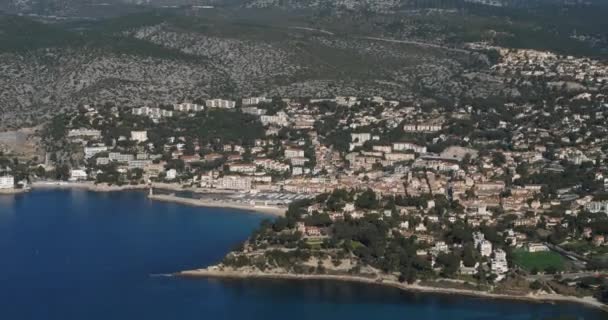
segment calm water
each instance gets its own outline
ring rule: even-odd
[[[105,319],[333,319],[518,319],[544,319],[561,315],[574,315],[581,319],[608,319],[606,314],[576,305],[558,305],[497,301],[437,295],[407,293],[392,289],[353,284],[305,281],[183,279],[156,277],[150,275],[207,265],[218,261],[231,247],[245,239],[264,217],[232,210],[195,208],[147,200],[142,193],[122,193],[100,194],[81,191],[37,191],[26,195],[14,196],[0,196],[0,319]]]

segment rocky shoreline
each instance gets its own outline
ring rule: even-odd
[[[280,273],[253,271],[226,270],[216,266],[206,268],[177,272],[172,276],[186,277],[222,278],[243,279],[259,278],[264,279],[305,280],[322,280],[352,282],[379,285],[397,288],[401,290],[429,293],[460,295],[492,299],[499,299],[524,301],[544,303],[549,302],[557,302],[576,303],[599,309],[608,313],[608,306],[604,304],[592,297],[581,297],[567,296],[556,294],[532,294],[521,296],[516,295],[498,294],[481,291],[451,288],[444,288],[402,283],[392,280],[379,277],[374,278],[362,276],[350,275],[306,274]]]

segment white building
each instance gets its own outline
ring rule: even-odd
[[[151,164],[152,164],[152,160],[132,160],[128,161],[128,169],[137,169],[135,168],[143,169],[147,166]]]
[[[304,157],[304,150],[297,148],[291,148],[289,147],[285,149],[284,154],[285,158],[288,158]]]
[[[203,111],[205,106],[193,103],[181,103],[179,104],[174,104],[173,106],[175,111],[182,112],[188,112],[192,111],[194,112]]]
[[[585,205],[585,209],[593,213],[601,212],[605,212],[608,213],[608,201],[592,201],[586,204]]]
[[[174,169],[170,169],[166,171],[166,175],[165,179],[168,180],[172,180],[176,179],[177,173],[178,172]]]
[[[532,253],[535,252],[540,252],[549,251],[549,248],[545,245],[541,243],[530,243],[525,247],[527,247],[527,251]]]
[[[235,104],[236,105],[235,101],[219,99],[211,99],[205,101],[206,107],[211,108],[217,108],[230,109],[235,108]]]
[[[271,159],[265,158],[258,158],[254,160],[254,164],[263,168],[267,170],[270,170],[282,172],[289,171],[291,166]]]
[[[97,154],[103,152],[105,152],[109,149],[105,146],[95,146],[93,147],[85,147],[84,149],[85,159],[89,159],[96,155]]]
[[[497,281],[500,281],[503,277],[503,275],[507,273],[509,269],[507,259],[506,252],[501,249],[498,249],[494,251],[494,257],[491,261],[491,266],[492,272],[498,276]]]
[[[372,138],[370,133],[351,133],[351,139],[350,148],[348,149],[352,150],[356,147],[364,146],[363,145],[364,143],[371,140],[371,138]]]
[[[82,137],[97,138],[101,137],[101,131],[92,129],[81,128],[79,129],[73,129],[68,131],[68,137]]]
[[[271,100],[264,97],[252,97],[248,98],[243,98],[242,100],[242,104],[243,106],[256,105],[263,102],[270,102]]]
[[[286,113],[282,112],[279,112],[275,115],[261,115],[260,117],[260,121],[263,125],[267,125],[272,124],[280,126],[287,126],[289,123],[289,121]]]
[[[72,169],[70,172],[70,176],[69,180],[72,181],[79,181],[86,180],[88,176],[85,170],[79,169]]]
[[[251,174],[256,172],[257,166],[254,164],[230,164],[229,167],[229,171],[232,172],[236,172],[240,173]]]
[[[480,254],[485,257],[490,256],[492,253],[492,244],[491,242],[487,240],[484,240],[480,243],[479,248]]]
[[[393,144],[393,150],[396,151],[412,151],[416,153],[426,153],[428,149],[424,146],[420,146],[416,144],[408,142],[396,142],[394,143]]]
[[[96,160],[96,164],[99,165],[108,165],[110,161],[111,160],[107,157],[98,157]]]
[[[447,244],[443,241],[437,241],[432,249],[433,252],[437,254],[442,253],[447,253],[449,252],[449,248]]]
[[[134,160],[134,156],[131,154],[123,154],[116,152],[110,152],[108,156],[109,160],[112,161],[123,162],[127,162],[129,161]]]
[[[3,175],[1,176],[0,177],[0,189],[9,189],[14,188],[14,177],[11,175]]]
[[[442,128],[441,124],[423,123],[419,123],[415,124],[405,124],[402,129],[406,132],[436,132],[441,130]]]
[[[250,107],[243,107],[241,108],[241,112],[245,114],[249,114],[257,116],[265,115],[266,111],[267,110],[259,108],[252,106],[248,106]]]
[[[136,108],[132,109],[132,114],[135,115],[147,116],[153,119],[159,119],[165,117],[171,117],[173,116],[173,112],[174,111],[161,109],[160,108],[140,107],[142,108]]]
[[[134,141],[140,142],[144,142],[148,140],[147,133],[147,131],[131,131],[131,140]]]
[[[251,181],[252,181],[250,177],[232,176],[225,176],[217,180],[217,188],[221,189],[234,190],[251,190]]]

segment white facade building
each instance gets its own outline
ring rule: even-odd
[[[268,99],[264,98],[266,97],[252,97],[248,98],[243,98],[242,100],[242,104],[243,106],[256,105],[263,102],[268,102],[272,100]]]
[[[393,150],[396,151],[413,151],[416,153],[426,153],[428,149],[424,146],[420,146],[416,144],[408,142],[396,142],[394,143],[393,144]]]
[[[217,180],[217,188],[221,189],[234,190],[251,190],[251,183],[252,179],[250,177],[232,176],[225,176]]]
[[[501,249],[498,249],[494,251],[494,257],[491,261],[491,266],[492,272],[498,276],[497,281],[500,281],[508,271],[509,270],[508,265],[507,259],[506,252]]]
[[[101,131],[99,130],[81,128],[79,129],[73,129],[68,131],[68,137],[82,137],[97,138],[101,137]]]
[[[490,256],[492,253],[492,244],[491,242],[487,240],[484,240],[480,243],[479,248],[480,254],[485,257]]]
[[[135,115],[147,116],[153,119],[159,119],[165,117],[171,117],[173,116],[173,112],[174,111],[161,109],[160,108],[140,107],[142,108],[136,108],[132,109],[132,114]]]
[[[85,170],[79,169],[72,169],[70,172],[70,176],[69,180],[72,181],[79,181],[86,180],[88,176]]]
[[[84,149],[85,159],[89,159],[96,155],[97,154],[103,152],[105,152],[109,149],[105,146],[96,146],[94,147],[85,147]]]
[[[289,121],[286,113],[282,112],[279,112],[275,115],[261,115],[260,117],[260,121],[263,125],[267,125],[272,124],[280,126],[287,126],[289,123]]]
[[[286,148],[286,150],[284,152],[284,156],[289,159],[291,158],[304,157],[304,150],[296,148]]]
[[[217,108],[230,109],[235,108],[236,104],[236,102],[235,101],[219,99],[211,99],[205,101],[206,105],[206,107],[211,108]]]
[[[172,180],[176,179],[177,173],[178,172],[174,169],[170,169],[166,171],[166,175],[165,179],[168,180]]]
[[[364,143],[371,140],[372,138],[370,133],[351,133],[351,142],[349,145],[349,150],[351,151],[355,149],[356,147],[360,147],[364,145]]]
[[[123,154],[116,152],[110,152],[108,156],[109,160],[112,161],[123,162],[127,162],[129,161],[134,160],[134,156],[131,154]]]
[[[0,177],[0,189],[10,189],[14,187],[14,177],[11,175],[3,175],[1,176]]]
[[[178,104],[174,104],[173,106],[175,111],[182,112],[194,112],[203,111],[205,106],[197,104],[193,103],[182,103]]]
[[[147,133],[147,131],[131,131],[131,140],[134,141],[140,142],[144,142],[148,140]]]

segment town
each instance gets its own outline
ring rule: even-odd
[[[215,194],[215,200],[281,208],[285,215],[265,224],[239,251],[230,254],[222,263],[225,267],[289,273],[313,273],[382,274],[407,283],[422,282],[437,285],[525,294],[538,290],[576,296],[594,295],[602,301],[608,301],[608,286],[603,278],[595,276],[608,270],[608,160],[607,93],[608,67],[600,62],[530,50],[500,49],[501,61],[492,68],[494,74],[524,89],[510,99],[463,99],[454,104],[434,99],[389,100],[382,97],[341,96],[328,98],[272,97],[224,97],[198,101],[178,100],[175,104],[129,108],[113,105],[82,105],[79,109],[58,114],[38,133],[44,156],[26,160],[10,157],[8,151],[1,156],[0,190],[27,190],[30,185],[61,182],[123,187],[185,190],[200,194]]]

